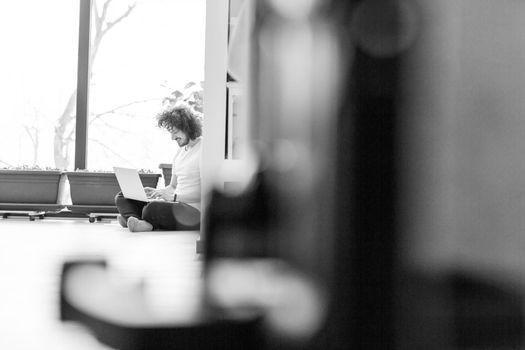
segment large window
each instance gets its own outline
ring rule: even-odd
[[[0,167],[26,165],[30,166],[55,167],[63,155],[68,158],[73,152],[72,144],[64,141],[74,138],[74,108],[67,108],[68,104],[74,105],[77,71],[79,1],[67,0],[21,0],[2,4],[0,12],[0,30],[2,34],[0,64]],[[66,164],[59,163],[60,168]],[[60,125],[61,118],[65,123]]]
[[[178,96],[177,90],[186,93],[200,89],[204,74],[205,0],[92,0],[90,35],[91,46],[89,64],[90,74],[87,125],[87,168],[105,170],[116,164],[153,169],[160,163],[170,162],[174,151],[168,134],[156,128],[154,116],[162,109],[164,98]],[[75,129],[77,93],[77,66],[79,47],[79,0],[22,0],[8,3],[0,12],[0,30],[4,33],[2,42],[3,48],[0,60],[0,91],[2,98],[0,105],[0,167],[26,165],[72,169],[75,163]],[[183,90],[191,81],[197,83],[190,88]]]
[[[160,163],[170,163],[176,147],[167,132],[157,129],[154,116],[161,110],[163,100],[177,90],[184,92],[184,86],[193,81],[198,88],[204,76],[205,0],[150,0],[138,3],[127,0],[111,0],[105,15],[104,8],[108,0],[96,0],[91,25],[92,53],[89,109],[88,168],[107,169],[116,164],[141,168],[156,169]],[[109,31],[106,23],[116,23]]]

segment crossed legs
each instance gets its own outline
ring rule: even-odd
[[[148,203],[124,198],[123,193],[118,193],[115,198],[115,203],[122,219],[118,219],[121,224],[125,223],[131,231],[172,230],[198,230],[200,227],[200,211],[193,207],[185,203],[177,202],[153,201]]]

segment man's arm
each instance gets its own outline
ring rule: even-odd
[[[174,164],[172,164],[172,172],[171,170],[172,175],[171,177],[170,184],[166,187],[171,187],[173,191],[174,190],[175,190],[177,186],[177,177],[175,173]]]
[[[172,171],[172,176],[169,184],[165,188],[159,189],[152,188],[148,187],[145,187],[146,194],[149,198],[165,200],[166,201],[175,201],[175,189],[177,185],[177,176]]]
[[[178,193],[176,197],[176,201],[178,201],[188,203],[193,203],[200,202],[201,196],[201,195],[200,187],[192,191],[190,191],[182,193]]]

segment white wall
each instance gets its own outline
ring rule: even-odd
[[[228,15],[228,0],[206,0],[206,27],[205,50],[205,73],[204,96],[204,119],[203,146],[201,170],[202,174],[202,218],[204,218],[207,199],[207,195],[213,186],[215,175],[219,170],[224,160],[225,148],[226,87],[227,55]]]

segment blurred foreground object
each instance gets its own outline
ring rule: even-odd
[[[519,1],[354,0],[300,1],[250,1],[252,14],[248,87],[251,141],[258,166],[248,186],[232,194],[219,185],[210,195],[204,229],[204,305],[214,313],[258,319],[258,336],[265,340],[256,344],[272,350],[413,349],[516,349],[524,347],[524,323],[525,263],[523,231],[525,224],[525,162],[523,158],[525,131],[523,95],[525,50],[521,44],[525,6]]]
[[[213,349],[221,350],[244,349],[264,349],[259,335],[259,319],[255,316],[245,316],[214,313],[207,309],[202,303],[199,295],[194,295],[193,300],[181,300],[181,307],[169,315],[155,309],[153,302],[144,290],[148,285],[127,281],[123,273],[113,273],[104,260],[94,261],[83,261],[65,262],[62,273],[60,295],[60,316],[62,321],[72,321],[79,322],[88,328],[99,341],[113,348],[125,350],[168,349],[202,350]]]

